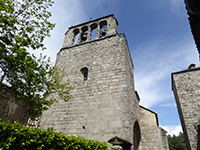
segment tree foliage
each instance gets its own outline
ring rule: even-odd
[[[32,55],[26,50],[31,49],[35,50],[40,49],[45,50],[45,47],[43,43],[45,36],[50,37],[50,31],[54,28],[55,24],[51,23],[48,19],[51,17],[51,13],[47,9],[53,4],[53,0],[0,0],[0,91],[3,91],[4,84],[12,88],[20,97],[18,100],[29,107],[29,114],[32,116],[39,115],[51,105],[55,102],[55,98],[51,96],[51,99],[47,100],[48,96],[54,93],[58,93],[66,102],[71,96],[69,92],[72,88],[69,84],[69,81],[62,82],[64,77],[60,71],[56,68],[51,65],[50,59],[45,56],[40,55],[40,57],[38,58],[32,54]]]
[[[178,136],[173,135],[172,138],[169,134],[168,137],[169,149],[172,150],[187,150],[185,141],[184,136],[184,135],[181,131]]]

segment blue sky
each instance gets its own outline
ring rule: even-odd
[[[51,57],[52,62],[55,62],[57,52],[59,51],[62,46],[64,39],[64,34],[70,26],[82,23],[90,20],[91,16],[94,19],[108,15],[113,12],[119,23],[118,30],[119,33],[125,33],[134,65],[135,69],[134,68],[135,87],[139,94],[141,100],[140,104],[158,113],[159,122],[162,127],[167,130],[169,134],[177,134],[181,129],[180,123],[171,86],[171,73],[186,69],[192,62],[199,66],[198,55],[190,29],[187,12],[186,13],[184,0],[138,0],[140,1],[132,0],[64,0],[56,0],[55,3],[51,9],[52,15],[51,21],[56,23],[56,27],[51,33],[51,37],[45,40],[45,42],[47,49],[44,53]]]

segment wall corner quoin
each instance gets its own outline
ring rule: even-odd
[[[62,48],[69,47],[69,46],[73,45],[74,41],[74,35],[73,31],[69,29],[65,34],[65,36]]]

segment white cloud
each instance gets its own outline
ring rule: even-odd
[[[164,103],[159,106],[164,107],[175,108],[176,106],[176,104],[174,103]]]
[[[136,89],[140,95],[141,101],[141,105],[144,105],[146,107],[150,107],[160,103],[167,103],[165,100],[174,99],[171,88],[171,73],[179,71],[185,69],[192,63],[198,63],[198,57],[195,46],[193,40],[183,37],[182,38],[178,37],[178,38],[168,42],[163,39],[157,39],[153,41],[148,41],[148,43],[144,43],[137,47],[134,51],[133,58],[135,66],[135,79]]]
[[[164,95],[162,94],[162,90],[163,86],[159,84],[160,80],[162,80],[162,78],[165,78],[166,74],[166,70],[163,70],[163,72],[159,72],[159,70],[151,70],[153,71],[142,75],[139,75],[139,79],[136,78],[136,88],[138,91],[140,95],[141,99],[141,105],[143,105],[147,107],[150,107],[165,98],[166,95]]]
[[[178,126],[163,126],[161,127],[169,133],[166,133],[171,135],[171,136],[175,135],[178,136],[180,132],[183,132],[182,129],[181,125],[176,125]]]
[[[86,20],[86,14],[84,13],[84,9],[82,5],[81,1],[73,1],[67,0],[65,1],[56,1],[50,9],[49,11],[52,13],[52,17],[50,19],[52,23],[56,23],[56,24],[55,28],[51,31],[51,36],[50,38],[46,38],[44,42],[46,47],[47,47],[47,50],[42,52],[43,54],[48,56],[51,57],[51,61],[54,62],[55,62],[56,58],[56,55],[59,51],[62,46],[64,39],[64,34],[68,29],[71,25],[75,25],[80,23]],[[37,56],[41,51],[34,51],[34,52]]]
[[[184,4],[183,0],[170,0],[171,10],[172,12],[178,14],[178,16],[181,12],[181,9],[185,7],[184,6],[183,2]]]

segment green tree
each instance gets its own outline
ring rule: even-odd
[[[172,138],[169,134],[168,137],[169,149],[172,150],[187,150],[185,142],[183,133],[180,132],[178,136],[173,135]]]
[[[34,49],[32,50],[40,49],[44,51],[45,47],[43,43],[45,37],[50,37],[50,32],[54,27],[56,25],[48,21],[52,14],[46,10],[53,4],[53,0],[0,0],[0,91],[4,91],[5,85],[10,87],[20,96],[17,100],[28,106],[29,114],[33,117],[37,115],[41,115],[42,111],[47,109],[56,101],[55,97],[51,96],[51,98],[47,100],[47,97],[56,93],[60,96],[66,101],[72,97],[69,92],[72,88],[69,83],[69,81],[65,79],[65,82],[62,82],[64,79],[62,72],[56,68],[51,65],[50,59],[45,56],[40,55],[40,57],[38,58],[32,54],[32,56],[26,49]]]

